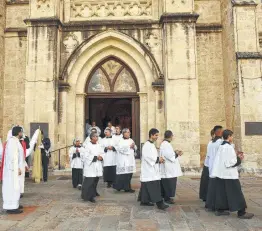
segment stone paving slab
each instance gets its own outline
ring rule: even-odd
[[[25,213],[20,215],[7,215],[4,211],[0,209],[0,231],[4,230],[17,231],[36,231],[40,230],[47,231],[51,230],[60,231],[68,231],[72,230],[77,231],[129,231],[131,230],[140,231],[214,231],[218,230],[225,231],[236,231],[240,230],[255,231],[262,231],[262,178],[241,177],[244,192],[248,205],[248,211],[256,213],[256,216],[251,220],[241,220],[237,218],[236,213],[226,217],[216,217],[213,213],[205,211],[203,202],[198,199],[199,178],[187,176],[179,178],[177,189],[176,204],[170,207],[166,212],[157,210],[155,207],[141,207],[137,201],[138,191],[140,185],[138,176],[134,178],[132,184],[137,191],[133,194],[121,192],[117,192],[112,189],[108,189],[102,179],[99,181],[98,190],[101,195],[97,200],[96,204],[83,202],[80,197],[80,191],[72,188],[71,179],[65,176],[63,180],[58,180],[59,176],[53,176],[47,183],[35,184],[27,180],[25,188],[26,192],[20,203],[25,206]],[[0,204],[2,208],[2,198]]]

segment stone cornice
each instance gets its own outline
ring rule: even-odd
[[[6,5],[28,5],[29,3],[29,1],[27,0],[23,1],[6,1]]]
[[[121,29],[125,28],[129,30],[136,29],[148,29],[159,28],[159,21],[157,20],[117,20],[99,21],[95,20],[97,21],[74,21],[66,23],[63,23],[63,31],[82,30],[104,30],[108,28],[121,28]]]
[[[33,18],[25,19],[24,22],[25,22],[27,26],[57,26],[57,27],[62,25],[60,20],[58,18],[54,17],[49,17],[51,18]]]
[[[4,31],[5,33],[12,32],[27,32],[27,28],[20,28],[22,27],[18,28],[12,28],[14,27],[11,28],[10,26],[8,29],[7,27]]]
[[[197,20],[199,16],[199,14],[195,13],[164,13],[160,18],[160,23],[164,23],[181,22],[191,22],[195,23]]]
[[[236,58],[239,59],[262,59],[262,53],[258,52],[236,52]]]
[[[222,25],[220,24],[196,24],[196,32],[199,33],[218,33],[222,31]]]
[[[237,6],[235,7],[239,6],[254,7],[256,7],[258,4],[256,2],[252,1],[241,1],[231,0],[233,6]]]

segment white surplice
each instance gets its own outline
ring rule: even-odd
[[[76,147],[74,146],[69,149],[69,155],[71,168],[82,169],[83,169],[83,162],[81,158],[81,155],[85,155],[84,154],[86,151],[86,149],[82,147]],[[73,154],[76,153],[76,149],[78,149],[79,154],[80,152],[80,157],[77,157],[73,159]]]
[[[18,209],[19,205],[20,195],[20,185],[19,180],[18,169],[22,170],[23,166],[24,156],[24,152],[21,144],[20,143],[19,139],[15,137],[11,137],[7,142],[5,152],[5,157],[3,169],[3,182],[2,187],[3,205],[3,209],[8,210]]]
[[[211,174],[214,164],[214,161],[219,147],[222,143],[224,141],[220,138],[218,139],[214,142],[212,141],[210,145],[209,146],[207,156],[208,154],[208,163],[209,171],[209,175],[212,179]]]
[[[205,159],[204,164],[204,166],[209,167],[208,164],[209,166],[209,159],[208,152],[209,154],[209,149],[212,143],[212,139],[211,142],[210,140],[207,146],[207,150]]]
[[[104,152],[104,158],[103,165],[104,167],[111,166],[116,166],[116,151],[110,150],[106,150],[108,151]],[[111,146],[116,148],[117,146],[114,139],[112,137],[110,138],[106,138],[106,137],[101,140],[101,146],[104,151],[107,147]]]
[[[160,157],[162,157],[165,159],[165,163],[160,164],[160,170],[161,178],[171,178],[178,177],[183,175],[182,172],[180,164],[175,152],[174,151],[172,145],[167,141],[165,140],[161,143],[160,148]]]
[[[114,140],[116,145],[118,145],[120,141],[123,137],[123,135],[122,134],[118,135],[116,134],[112,136],[113,140]]]
[[[142,151],[141,166],[141,170],[140,181],[142,182],[146,182],[159,180],[161,179],[159,167],[159,163],[156,163],[158,155],[158,152],[154,143],[152,143],[149,141],[147,141],[143,146]]]
[[[214,165],[211,173],[211,177],[217,177],[221,179],[239,179],[238,167],[233,167],[236,165],[237,161],[237,156],[233,146],[227,143],[224,144],[219,146],[214,162]]]
[[[40,133],[40,131],[41,130],[37,129],[32,137],[32,140],[31,138],[29,145],[30,143],[30,147],[27,149],[26,150],[26,157],[30,156],[33,152],[34,151],[34,147],[37,142],[38,137]],[[24,192],[25,176],[25,168],[28,167],[26,160],[24,158],[23,165],[23,166],[21,170],[22,174],[19,176],[20,188],[20,193],[23,194]]]
[[[99,177],[103,175],[103,171],[102,162],[98,160],[95,162],[93,162],[94,157],[97,156],[102,156],[103,158],[104,153],[102,148],[101,148],[100,144],[93,144],[90,142],[86,145],[85,152],[80,154],[81,156],[81,158],[84,164],[84,168],[83,173],[84,177]]]
[[[122,174],[135,173],[136,171],[135,152],[135,151],[137,148],[135,145],[134,149],[130,148],[130,145],[134,143],[134,142],[131,138],[127,139],[122,139],[124,138],[120,139],[118,144],[117,147],[117,165],[116,172],[118,175]]]

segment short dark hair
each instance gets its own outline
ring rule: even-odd
[[[232,131],[228,129],[227,129],[223,131],[223,139],[226,140],[230,137],[228,136],[232,136],[233,135],[233,131]]]
[[[213,128],[214,132],[214,133],[218,130],[222,129],[223,127],[221,125],[217,125]]]
[[[150,129],[149,134],[149,138],[153,135],[157,134],[158,133],[160,132],[155,128],[151,128],[153,129]]]
[[[166,139],[171,138],[173,135],[172,131],[168,130],[166,132],[165,130],[164,137]]]
[[[17,126],[16,126],[12,128],[12,136],[18,136],[19,133],[23,131],[22,128],[23,127]]]
[[[215,132],[214,133],[214,129],[213,128],[210,132],[211,138],[213,136]]]
[[[118,128],[116,127],[120,128],[121,131],[121,125],[117,125],[114,127]]]

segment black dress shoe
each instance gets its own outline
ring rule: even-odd
[[[107,188],[111,188],[112,186],[112,185],[108,183],[107,186]]]
[[[168,199],[170,200],[165,200],[165,203],[170,204],[175,204],[174,200],[172,199]]]
[[[90,202],[95,203],[96,203],[95,199],[93,198],[89,200]]]
[[[159,208],[157,209],[164,210],[166,209],[169,208],[169,206],[163,203],[159,204],[157,207]]]
[[[20,204],[18,209],[22,209],[25,208],[21,205]]]
[[[96,191],[96,196],[99,197],[101,195],[97,192]]]
[[[82,185],[78,185],[77,187],[80,191],[82,189]]]
[[[23,213],[23,211],[19,209],[16,209],[12,210],[7,210],[6,212],[9,214],[19,214]]]
[[[20,194],[20,198],[23,198],[23,194]]]
[[[249,219],[253,218],[254,214],[250,213],[247,213],[247,211],[244,215],[238,216],[238,218],[243,219]]]
[[[143,206],[154,206],[154,204],[150,202],[146,203],[142,203],[141,201],[140,205]]]

